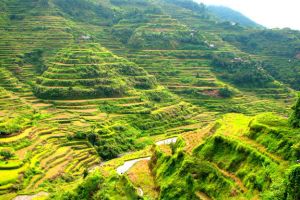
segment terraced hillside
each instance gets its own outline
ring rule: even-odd
[[[269,113],[251,117],[239,114],[230,114],[200,130],[187,132],[177,139],[158,141],[156,145],[134,153],[128,154],[103,164],[99,169],[91,173],[82,184],[71,191],[63,193],[58,192],[51,198],[60,199],[64,196],[71,198],[77,198],[83,195],[87,198],[122,198],[120,194],[127,199],[136,199],[140,198],[153,199],[184,199],[188,198],[196,199],[296,199],[300,196],[298,192],[299,174],[299,164],[295,161],[299,156],[299,138],[297,134],[298,129],[292,128],[286,119]],[[92,187],[88,185],[91,180],[96,178],[102,180]],[[120,167],[126,166],[128,165],[123,175],[118,175]],[[111,187],[117,183],[117,194]],[[84,195],[83,191],[89,191],[89,196]],[[133,166],[128,163],[132,162]]]
[[[294,50],[285,54],[279,54],[267,49],[269,36],[283,34],[283,38],[298,38],[298,32],[284,30],[274,33],[267,33],[217,20],[205,7],[188,0],[2,0],[0,5],[0,199],[150,199],[297,199],[299,178],[299,141],[297,126],[291,126],[287,119],[297,91],[295,75],[281,73],[287,68],[289,72],[298,70],[296,39],[291,42]],[[255,51],[238,37],[256,33],[261,45]],[[287,47],[279,38],[274,47]],[[275,114],[261,114],[265,112],[272,112]]]
[[[225,112],[239,112],[253,114],[264,110],[267,105],[270,109],[280,107],[279,102],[293,101],[294,96],[292,91],[287,85],[275,83],[267,85],[254,85],[253,87],[251,82],[243,85],[234,83],[230,80],[224,79],[222,75],[225,71],[224,69],[219,69],[214,60],[216,56],[231,55],[231,61],[240,60],[243,62],[254,59],[252,55],[246,53],[227,42],[223,41],[221,35],[215,33],[216,27],[211,30],[212,21],[197,15],[185,14],[188,10],[169,3],[163,3],[161,9],[170,15],[165,15],[164,12],[153,15],[146,14],[143,20],[136,22],[137,18],[122,20],[112,28],[112,34],[131,50],[129,51],[119,49],[122,44],[114,45],[118,48],[110,47],[115,52],[120,53],[141,66],[151,74],[155,75],[160,83],[166,87],[171,91],[182,97],[187,101],[202,107],[206,108],[210,111]],[[239,77],[243,80],[258,78],[257,69],[251,74],[249,69],[247,69],[246,75]],[[102,43],[108,43],[109,38],[99,38]],[[193,18],[192,23],[185,23],[185,17],[189,17],[189,21]],[[131,41],[138,41],[139,46],[135,46]],[[229,31],[225,28],[217,27],[221,31]],[[265,100],[269,102],[269,105],[264,104]],[[228,95],[234,98],[227,98]],[[174,15],[174,9],[177,15]],[[229,29],[230,34],[233,31]]]
[[[270,114],[257,116],[255,119],[240,115],[226,115],[219,123],[217,129],[210,129],[208,133],[205,129],[198,135],[202,135],[202,140],[190,155],[181,149],[189,145],[188,141],[190,136],[183,137],[182,143],[177,143],[177,149],[171,156],[167,154],[161,149],[157,149],[152,159],[152,165],[157,182],[161,185],[161,199],[177,198],[183,194],[187,197],[194,198],[198,197],[202,198],[223,199],[257,198],[268,199],[276,198],[281,199],[294,199],[296,194],[286,188],[291,184],[283,181],[289,176],[294,176],[285,173],[287,166],[296,164],[294,156],[298,154],[297,149],[290,148],[294,143],[285,137],[286,135],[293,135],[294,130],[290,129],[285,119]],[[182,181],[178,181],[179,176],[186,176],[179,179]],[[277,139],[279,133],[282,137]],[[286,147],[283,144],[290,143]]]
[[[97,97],[120,97],[126,95],[131,95],[129,90],[133,90],[134,88],[149,89],[155,88],[155,79],[147,74],[142,68],[138,68],[134,63],[130,63],[123,59],[117,57],[103,48],[102,49],[96,45],[91,44],[92,48],[88,48],[89,44],[60,51],[47,67],[47,69],[37,81],[37,85],[35,89],[36,96],[46,99],[73,99]]]

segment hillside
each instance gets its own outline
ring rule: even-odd
[[[239,12],[227,7],[221,6],[208,6],[207,9],[211,12],[222,20],[234,22],[239,24],[243,26],[255,28],[263,28],[263,27],[250,19]]]
[[[203,5],[187,0],[1,0],[0,8],[0,200],[21,199],[220,199],[299,199],[299,149],[300,139],[298,135],[299,102],[291,109],[297,98],[299,56],[299,32],[287,29],[281,30],[263,30],[219,20],[217,16]]]

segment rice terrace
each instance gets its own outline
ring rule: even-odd
[[[0,200],[133,200],[137,199],[188,200],[300,200],[300,100],[298,96],[300,88],[300,31],[287,28],[269,29],[232,10],[222,7],[205,5],[191,0],[0,0]]]

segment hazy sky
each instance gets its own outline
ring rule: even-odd
[[[265,26],[269,28],[281,28],[288,27],[300,30],[300,0],[194,0],[205,4],[224,5],[234,9],[242,13],[250,18],[256,22]]]

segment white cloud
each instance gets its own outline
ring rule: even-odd
[[[263,25],[269,28],[281,28],[288,27],[300,30],[300,1],[296,0],[284,0],[286,1],[278,0],[194,0],[198,2],[202,2],[205,4],[224,5],[239,11],[250,18],[258,23]]]

